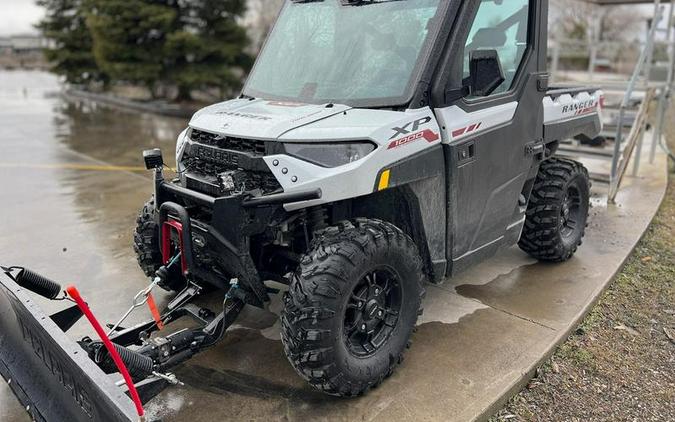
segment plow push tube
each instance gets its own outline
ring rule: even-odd
[[[29,292],[0,272],[0,373],[17,397],[33,418],[38,421],[112,421],[138,421],[139,417],[132,402],[122,389],[115,384],[114,378],[104,373],[78,344],[67,336],[47,314],[42,311]]]

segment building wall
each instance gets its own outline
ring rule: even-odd
[[[49,46],[49,42],[40,36],[32,35],[15,35],[17,36],[0,37],[0,68],[46,68],[47,64],[44,58],[43,49]]]

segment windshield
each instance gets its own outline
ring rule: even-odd
[[[289,2],[284,8],[244,88],[244,94],[254,97],[310,103],[339,103],[356,106],[392,106],[406,102],[416,78],[426,48],[429,43],[441,0],[415,0],[371,2],[345,6],[338,0],[307,2]]]

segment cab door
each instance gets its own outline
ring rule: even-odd
[[[442,104],[434,109],[443,131],[444,152],[448,174],[448,261],[452,263],[452,274],[494,254],[499,248],[517,241],[524,223],[529,183],[538,164],[527,148],[543,138],[543,112],[542,101],[546,87],[541,69],[545,69],[546,34],[537,24],[547,17],[546,2],[531,0],[483,0],[479,2],[465,1],[459,19],[472,25],[460,25],[451,38],[450,47],[444,64],[438,72],[434,96]],[[471,52],[479,50],[495,50],[498,54],[505,80],[488,96],[476,96],[464,93],[458,87],[466,86]],[[442,92],[443,97],[439,99],[439,87],[443,87]],[[543,47],[544,62],[540,55]]]

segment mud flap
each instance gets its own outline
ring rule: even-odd
[[[118,387],[110,376],[105,374],[91,361],[84,350],[64,333],[37,305],[26,290],[0,272],[0,374],[9,384],[13,392],[36,421],[134,421],[138,420],[133,404],[122,388]]]

